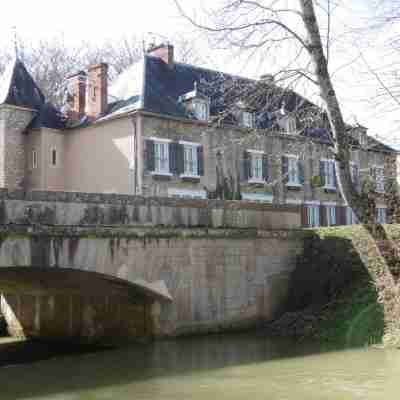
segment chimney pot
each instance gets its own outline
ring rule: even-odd
[[[164,43],[157,46],[153,46],[148,49],[147,54],[160,59],[169,66],[173,68],[174,62],[174,46],[168,43]]]

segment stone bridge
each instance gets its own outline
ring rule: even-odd
[[[252,203],[197,200],[150,199],[125,196],[67,193],[39,192],[28,193],[1,191],[0,196],[0,278],[1,308],[11,334],[50,339],[110,343],[154,337],[213,332],[251,327],[271,319],[281,310],[287,295],[290,276],[303,246],[299,210],[295,207],[277,207]]]

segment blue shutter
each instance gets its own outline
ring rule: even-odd
[[[326,179],[325,178],[325,172],[326,170],[325,165],[325,161],[320,161],[320,175],[321,185],[324,186],[325,186]]]
[[[243,175],[245,180],[249,180],[251,177],[251,156],[248,151],[244,151],[243,156]]]
[[[304,184],[305,180],[304,165],[302,161],[300,160],[297,161],[298,170],[299,182],[300,184]]]
[[[204,174],[204,155],[203,146],[199,146],[198,148],[197,146],[197,152],[198,170],[198,174],[201,176],[205,175]]]
[[[288,172],[289,168],[288,161],[288,157],[284,156],[282,156],[282,172],[283,182],[286,183],[288,182]]]
[[[168,147],[169,149],[169,169],[172,174],[178,174],[177,167],[177,149],[179,145],[179,144],[175,142],[171,142]]]
[[[333,162],[333,181],[334,187],[337,187],[337,183],[336,170],[336,162]]]
[[[147,171],[154,171],[155,169],[155,154],[154,141],[150,140],[147,140],[145,141],[146,145],[146,167]]]
[[[268,159],[267,155],[263,154],[262,158],[263,178],[266,182],[269,181],[269,170]]]

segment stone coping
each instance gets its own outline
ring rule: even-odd
[[[166,197],[149,197],[119,194],[94,193],[51,191],[29,191],[19,190],[11,191],[2,187],[0,190],[0,200],[17,200],[26,201],[49,202],[82,203],[88,203],[118,205],[147,205],[177,207],[222,209],[251,210],[286,212],[299,213],[299,205],[280,205],[241,200],[220,200],[198,199],[182,199]]]
[[[129,227],[125,226],[113,227],[96,226],[90,227],[54,226],[10,225],[4,225],[0,227],[0,247],[2,241],[8,238],[23,238],[46,237],[55,239],[60,238],[95,239],[108,238],[140,240],[153,239],[223,239],[272,238],[282,239],[297,238],[302,238],[307,234],[303,229],[278,229],[264,230],[253,228],[172,228],[140,226]]]

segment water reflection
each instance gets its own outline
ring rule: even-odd
[[[357,350],[336,351],[316,345],[294,343],[267,339],[257,335],[230,335],[174,341],[166,341],[116,350],[75,356],[61,356],[50,360],[0,369],[0,388],[2,400],[30,399],[77,400],[174,399],[280,399],[317,400],[324,399],[396,399],[399,385],[397,380],[400,373],[400,352],[361,349]]]

